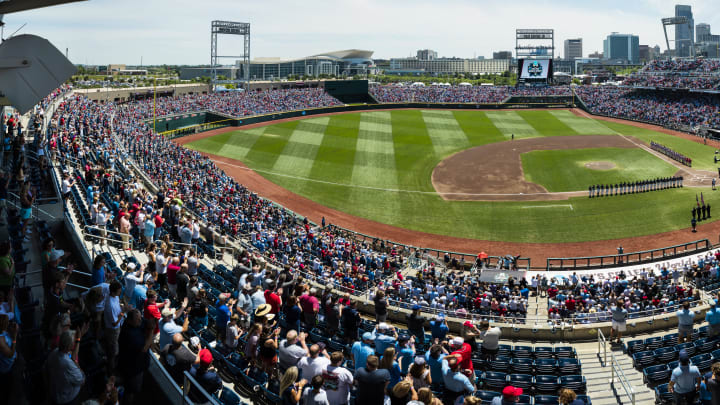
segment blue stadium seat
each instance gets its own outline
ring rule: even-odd
[[[558,360],[558,367],[559,373],[564,375],[581,374],[581,368],[580,363],[578,359],[570,359],[562,358]]]
[[[513,373],[527,374],[531,374],[533,371],[533,360],[528,358],[512,358],[510,366]]]
[[[675,345],[676,350],[679,352],[682,350],[686,351],[688,356],[692,356],[696,354],[696,350],[694,344],[691,342],[688,342],[684,343]]]
[[[713,358],[712,354],[708,353],[696,355],[690,358],[691,363],[697,367],[701,371],[705,371],[709,370],[713,362]]]
[[[670,404],[674,403],[674,399],[672,394],[668,392],[668,383],[655,387],[655,391],[656,401],[657,404]]]
[[[510,358],[505,356],[496,356],[494,360],[489,361],[488,365],[490,370],[494,371],[505,372],[509,371],[510,367]]]
[[[541,374],[555,374],[557,370],[558,364],[557,360],[553,359],[536,359],[535,362],[535,367],[536,373]]]
[[[659,365],[647,367],[642,370],[643,374],[643,378],[645,383],[651,385],[655,385],[659,383],[663,383],[668,381],[670,376],[670,372],[671,372],[666,364]]]
[[[535,391],[539,393],[548,393],[552,394],[557,393],[559,388],[558,377],[554,375],[535,375]]]
[[[553,348],[549,346],[536,346],[533,351],[533,354],[536,359],[543,358],[549,358],[553,357]]]
[[[533,349],[531,346],[525,346],[517,345],[513,347],[512,356],[515,358],[528,358],[532,357]]]
[[[566,388],[571,389],[577,393],[585,393],[587,388],[586,385],[586,380],[584,376],[580,375],[568,375],[559,377],[559,383],[562,388]]]
[[[500,391],[507,385],[507,374],[503,372],[491,371],[487,371],[482,374],[482,387],[487,390]]]
[[[241,405],[241,398],[233,391],[227,387],[223,387],[221,393],[219,400],[222,405]]]
[[[570,346],[560,346],[554,348],[554,353],[556,358],[575,358],[576,356],[576,352],[574,348]]]
[[[644,343],[645,345],[645,351],[652,350],[659,348],[663,346],[662,338],[660,337],[652,337],[645,339]]]
[[[663,345],[666,347],[670,347],[670,346],[674,347],[677,343],[678,339],[678,334],[676,333],[671,333],[673,334],[664,335],[662,339],[663,341]]]
[[[559,402],[559,397],[554,395],[535,395],[534,398],[534,404],[537,405],[557,405]]]
[[[582,401],[586,404],[584,405],[592,405],[592,402],[590,397],[586,395],[577,395],[577,398],[575,398]]]
[[[501,344],[499,345],[498,346],[498,351],[497,355],[500,356],[512,356],[512,346],[510,345],[505,344]]]
[[[633,340],[626,343],[626,351],[628,355],[632,355],[636,352],[644,351],[645,349],[644,341],[642,340]],[[677,341],[676,339],[675,344]]]
[[[512,386],[521,388],[526,391],[531,389],[533,385],[533,376],[529,374],[510,374],[507,378],[507,384]]]
[[[693,342],[692,342],[696,350],[696,353],[708,353],[712,351],[717,348],[717,342],[715,339],[707,338],[701,338]]]
[[[653,353],[658,363],[666,363],[677,359],[678,353],[674,347],[660,347],[662,348],[654,349]]]
[[[652,351],[645,351],[641,352],[633,353],[632,357],[633,361],[633,365],[636,369],[640,370],[651,365],[655,364],[655,359],[654,355]]]
[[[475,396],[481,399],[482,403],[488,403],[492,401],[495,397],[498,397],[502,395],[500,392],[484,390],[478,390],[480,391],[476,391]]]
[[[533,397],[529,395],[525,394],[521,395],[520,395],[515,403],[517,405],[531,405],[532,403]]]

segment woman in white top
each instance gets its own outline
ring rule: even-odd
[[[168,261],[165,255],[165,245],[166,244],[162,243],[155,256],[155,269],[158,275],[158,283],[162,288],[167,286],[167,267]]]
[[[414,362],[410,367],[408,374],[412,380],[413,387],[417,392],[420,388],[429,387],[432,383],[430,371],[426,364],[425,358],[422,356],[416,356]]]

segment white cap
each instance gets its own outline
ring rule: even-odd
[[[464,342],[464,340],[460,337],[456,337],[451,340],[451,345],[454,346],[462,346]]]
[[[128,264],[127,262],[126,268],[130,271],[134,271],[136,268],[136,264],[133,262],[129,262]]]
[[[171,308],[167,308],[167,307],[162,310],[162,317],[165,317],[170,316],[174,314],[174,310]]]
[[[385,330],[389,329],[389,325],[387,323],[383,322],[381,322],[380,324],[379,322],[377,329],[380,330]]]

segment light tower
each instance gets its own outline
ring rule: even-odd
[[[214,90],[216,84],[229,83],[235,83],[240,84],[249,82],[250,54],[250,23],[224,21],[214,20],[211,25],[211,82]],[[243,37],[243,47],[240,55],[218,55],[217,35],[234,35]],[[220,59],[227,59],[229,58],[234,59],[239,62],[242,73],[238,78],[230,78],[230,80],[218,81],[217,76],[217,69]]]

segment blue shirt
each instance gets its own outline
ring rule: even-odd
[[[391,391],[394,386],[401,381],[401,371],[397,361],[394,361],[392,367],[388,370],[390,374],[390,380],[388,384],[387,389],[389,391]],[[381,357],[381,361],[382,363],[382,359]]]
[[[412,348],[408,347],[403,347],[405,348],[400,348],[398,356],[398,361],[401,365],[401,369],[402,373],[406,374],[410,365],[414,362],[415,352]]]
[[[434,320],[430,322],[432,338],[434,339],[437,338],[444,341],[449,330],[448,326],[441,321]]]
[[[437,359],[431,358],[429,349],[425,356],[426,362],[430,369],[432,382],[433,381],[439,382],[443,380],[442,365],[442,360],[445,356],[445,353],[440,353]]]
[[[684,309],[677,312],[677,316],[679,325],[686,326],[692,326],[694,321],[695,314],[694,311],[686,310]]]
[[[674,387],[674,391],[680,394],[692,392],[695,390],[697,379],[701,377],[699,370],[696,366],[684,366],[680,365],[673,370],[671,377],[671,381],[675,383]]]
[[[623,307],[619,307],[615,306],[616,307],[612,307],[611,311],[612,315],[612,320],[618,322],[625,322],[627,315],[627,311]]]
[[[474,392],[474,388],[472,384],[468,378],[461,372],[453,372],[449,367],[447,360],[442,359],[442,367],[443,381],[445,385],[446,389],[455,392],[461,392],[470,393]]]
[[[133,297],[132,295],[133,304],[135,308],[142,311],[144,308],[144,303],[147,297],[146,292],[147,294],[147,288],[145,285],[141,285],[137,284],[133,291]]]
[[[354,365],[356,370],[362,368],[366,367],[366,361],[368,356],[374,355],[374,350],[371,346],[359,341],[354,343],[351,349],[352,354],[354,359]]]
[[[92,281],[92,285],[93,287],[98,285],[104,283],[105,279],[105,270],[104,266],[103,266],[98,269],[92,269],[92,273],[91,277]]]
[[[715,325],[720,324],[720,308],[716,307],[714,307],[707,311],[705,319],[711,325]]]
[[[11,357],[7,357],[1,354],[0,355],[0,373],[8,373],[11,369],[14,363],[17,353],[17,349]],[[0,338],[4,338],[8,347],[12,347],[12,339],[7,332],[3,332],[0,336]]]
[[[389,347],[395,347],[396,340],[394,337],[381,334],[375,334],[375,351],[380,355],[384,354],[385,349]]]
[[[216,324],[218,327],[225,328],[230,318],[230,313],[229,309],[226,304],[220,305],[218,301],[216,309],[217,309]]]

